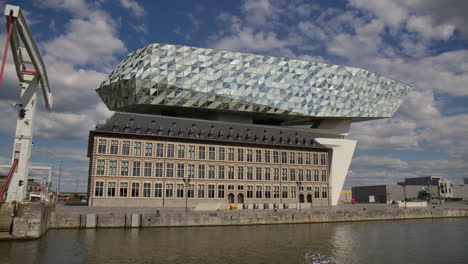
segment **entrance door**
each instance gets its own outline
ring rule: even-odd
[[[244,195],[241,193],[239,193],[238,196],[238,203],[244,203]]]
[[[312,203],[312,196],[313,195],[309,194],[307,196],[307,201],[308,203]]]
[[[300,203],[304,203],[304,194],[300,194],[299,197],[299,201]]]
[[[228,202],[230,203],[234,203],[234,194],[230,193],[228,196]]]

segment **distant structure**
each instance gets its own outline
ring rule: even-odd
[[[464,184],[468,184],[468,178],[464,178]]]
[[[191,207],[208,203],[260,203],[264,204],[307,203],[314,205],[336,205],[354,152],[356,141],[346,139],[351,123],[391,117],[412,87],[367,70],[350,67],[275,57],[166,44],[152,44],[129,54],[100,85],[97,92],[110,110],[117,111],[107,122],[90,132],[88,153],[90,164],[88,191],[89,206],[114,206]]]

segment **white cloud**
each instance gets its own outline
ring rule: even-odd
[[[130,10],[134,16],[140,17],[146,15],[146,12],[144,8],[137,2],[133,0],[120,0],[120,4],[125,8]]]

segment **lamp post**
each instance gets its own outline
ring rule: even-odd
[[[300,200],[301,190],[302,182],[300,181],[296,181],[297,187],[298,185],[299,200],[299,209],[301,212],[301,198]]]
[[[407,208],[407,204],[406,191],[406,186],[407,186],[405,182],[401,182],[403,183],[398,183],[403,187],[404,199],[405,205],[405,209]]]
[[[185,185],[186,193],[185,205],[186,213],[188,212],[188,192],[189,184],[191,181],[191,179],[189,178],[185,178],[184,176],[183,181]]]

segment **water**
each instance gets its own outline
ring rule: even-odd
[[[344,223],[286,225],[213,227],[154,228],[138,229],[61,230],[50,230],[42,239],[33,241],[0,242],[0,263],[130,263],[134,264],[145,263],[313,263],[309,257],[313,254],[319,253],[340,263],[468,263],[468,219],[417,220]]]

